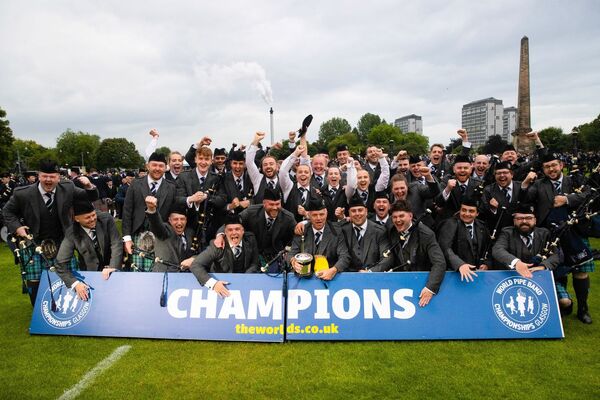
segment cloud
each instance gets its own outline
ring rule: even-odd
[[[333,116],[344,117],[354,126],[362,114],[372,111],[389,121],[412,112],[423,116],[424,130],[432,142],[447,142],[460,123],[461,105],[490,95],[503,100],[505,106],[516,105],[519,43],[523,34],[530,37],[532,121],[536,129],[556,124],[566,130],[597,117],[600,100],[600,49],[598,20],[600,7],[594,0],[572,3],[507,1],[500,3],[474,3],[467,1],[399,3],[395,1],[361,2],[242,2],[208,3],[203,2],[109,1],[22,2],[9,0],[0,3],[0,34],[5,38],[0,66],[0,106],[6,110],[16,137],[33,139],[45,145],[54,145],[56,137],[67,128],[86,131],[105,137],[125,137],[135,142],[139,150],[145,149],[151,127],[161,131],[161,144],[181,151],[205,134],[210,134],[219,147],[249,141],[254,131],[269,129],[268,105],[274,105],[277,138],[298,127],[308,112],[316,116],[308,135],[315,140],[319,125]]]

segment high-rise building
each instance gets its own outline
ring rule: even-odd
[[[462,127],[467,130],[470,141],[474,147],[484,145],[488,137],[494,135],[503,135],[503,105],[501,100],[492,97],[479,100],[463,105],[462,110]]]
[[[412,114],[396,119],[393,124],[400,129],[403,133],[414,132],[419,134],[423,134],[422,117],[414,114]]]
[[[502,138],[508,142],[512,144],[512,133],[516,131],[517,127],[517,107],[508,107],[504,108],[503,115],[503,133]]]

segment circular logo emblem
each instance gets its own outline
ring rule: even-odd
[[[524,333],[528,333],[533,332],[539,329],[547,322],[549,314],[549,301],[547,296],[543,289],[537,284],[531,280],[520,277],[506,278],[498,284],[493,293],[492,302],[494,312],[500,322],[510,329],[517,332]]]
[[[76,295],[75,291],[67,288],[61,280],[52,282],[52,289],[57,311],[52,311],[52,302],[51,293],[49,288],[44,292],[41,305],[41,312],[45,321],[51,326],[58,329],[68,329],[73,327],[82,321],[87,316],[92,304],[92,296],[90,291],[88,301],[83,301]]]

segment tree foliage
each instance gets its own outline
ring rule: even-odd
[[[103,170],[111,168],[141,168],[144,164],[144,160],[137,150],[133,143],[124,138],[109,138],[102,141],[98,148],[96,160],[97,168]]]
[[[597,151],[600,147],[600,115],[592,121],[574,128],[574,132],[577,134],[577,138],[579,145],[583,150],[590,151]]]
[[[409,132],[401,135],[400,140],[396,145],[394,149],[393,153],[397,153],[400,150],[406,150],[409,154],[414,155],[420,155],[427,154],[429,146],[429,141],[427,137],[422,135],[415,132]]]
[[[40,160],[47,158],[53,159],[57,159],[55,151],[46,148],[33,140],[27,140],[15,139],[11,150],[10,159],[14,163],[16,172],[20,169],[17,165],[19,158],[21,163],[20,167],[22,172],[28,170],[36,170]]]
[[[82,164],[82,160],[86,167],[97,167],[96,162],[96,153],[100,144],[100,138],[98,135],[94,135],[79,131],[77,132],[68,129],[59,136],[56,147],[58,156],[61,163],[69,166]]]
[[[339,136],[329,142],[328,147],[328,153],[332,159],[336,158],[337,154],[337,146],[343,144],[347,145],[351,154],[363,154],[366,149],[366,143],[360,140],[358,136],[354,133],[350,132]]]
[[[13,144],[14,140],[12,130],[9,125],[9,120],[6,119],[6,112],[0,108],[0,171],[3,171],[13,167],[13,160],[10,156],[10,150]]]
[[[478,152],[481,154],[500,154],[503,150],[509,143],[499,135],[490,135],[482,148],[480,148]]]
[[[171,152],[170,148],[166,146],[164,146],[157,148],[155,151],[160,154],[163,154],[167,159]]]
[[[382,119],[377,114],[367,113],[361,116],[357,124],[357,128],[359,139],[363,141],[367,139],[369,134],[374,127],[383,123]]]
[[[559,152],[563,152],[571,150],[572,145],[571,140],[571,136],[564,134],[562,129],[557,127],[550,127],[540,131],[539,136],[544,146],[553,151]]]
[[[325,145],[327,148],[328,143],[334,139],[338,136],[351,132],[352,128],[346,119],[335,117],[323,123],[322,123],[319,129],[319,137],[317,142],[321,145]]]

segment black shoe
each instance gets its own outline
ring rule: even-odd
[[[562,317],[567,316],[572,314],[573,310],[573,301],[571,301],[571,302],[568,306],[560,307],[560,312]]]
[[[578,310],[577,317],[578,319],[585,324],[590,324],[592,323],[592,319],[588,311],[586,310],[580,310],[579,312]]]

